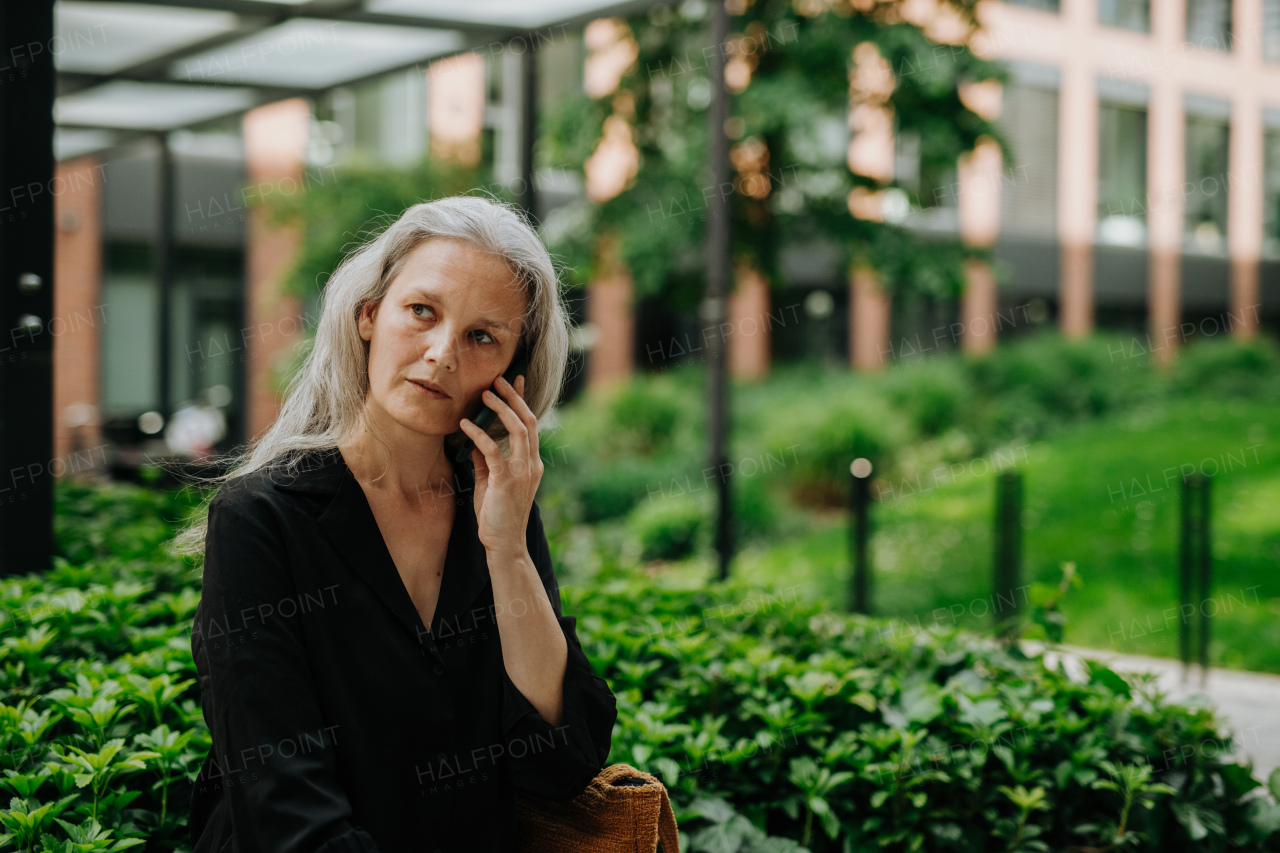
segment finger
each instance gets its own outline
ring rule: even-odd
[[[516,380],[518,385],[514,386],[503,377],[498,378],[495,385],[501,393],[503,400],[508,403],[527,428],[536,425],[536,418],[523,397],[524,375],[519,375]]]
[[[510,437],[511,455],[513,459],[519,458],[529,459],[529,429],[507,401],[487,389],[482,396],[485,404],[496,411],[506,427]],[[519,404],[523,403],[508,382],[500,378],[497,384],[505,393],[510,394]]]
[[[501,447],[482,429],[466,418],[460,420],[460,428],[475,442],[475,449],[483,454],[487,467],[502,461]]]
[[[471,457],[474,471],[474,480],[476,491],[476,497],[483,499],[483,492],[487,485],[487,480],[489,472],[488,464],[484,455],[477,446],[473,448]]]
[[[537,419],[524,398],[525,383],[525,376],[522,374],[517,377],[517,386],[511,389],[512,395],[508,397],[509,404],[520,418],[528,433],[529,452],[531,461],[535,458],[539,458],[539,444],[537,428]],[[507,390],[503,386],[511,387],[503,377],[499,383],[500,390]]]
[[[527,381],[525,375],[521,374],[517,378],[521,404],[527,410],[528,418],[525,424],[529,430],[530,462],[535,462],[540,466],[542,462],[540,455],[540,437],[538,431],[538,423],[536,415],[532,412],[524,398]]]

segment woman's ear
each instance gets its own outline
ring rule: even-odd
[[[366,302],[361,307],[357,316],[357,322],[359,333],[362,339],[367,342],[371,340],[374,322],[376,318],[376,313],[380,303]]]

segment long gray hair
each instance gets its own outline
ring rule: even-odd
[[[203,480],[205,485],[217,485],[280,461],[287,470],[309,451],[331,449],[347,443],[361,427],[368,388],[368,343],[359,334],[358,319],[365,304],[380,302],[409,255],[421,242],[438,237],[457,239],[504,259],[528,297],[521,330],[530,355],[523,396],[535,416],[542,419],[558,399],[568,362],[570,319],[562,297],[560,281],[548,251],[519,208],[486,197],[456,196],[415,204],[373,239],[346,255],[324,287],[319,321],[312,344],[299,369],[289,381],[281,411],[271,427],[233,460],[227,473]],[[203,555],[210,495],[193,522],[168,544],[174,556]],[[509,446],[507,431],[499,418],[486,429],[506,452]],[[446,438],[446,453],[466,436],[460,431]],[[385,440],[368,426],[389,460]]]

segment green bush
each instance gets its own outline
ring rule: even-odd
[[[778,528],[780,511],[771,493],[766,477],[761,474],[744,474],[730,481],[733,498],[735,537],[738,541],[744,541],[765,539]]]
[[[670,790],[692,851],[755,850],[763,830],[814,851],[1166,850],[1277,850],[1280,810],[1274,801],[1280,773],[1273,775],[1270,793],[1228,757],[1231,740],[1210,708],[1169,703],[1147,677],[1121,675],[1095,663],[1082,681],[1022,649],[942,626],[825,613],[820,605],[795,602],[785,590],[754,589],[738,581],[691,589],[613,573],[574,601],[588,653],[619,695],[619,724],[609,761],[630,763],[659,774]],[[792,849],[774,838],[769,849]]]
[[[655,456],[669,449],[685,407],[668,383],[648,382],[633,379],[612,395],[608,405],[607,440],[620,450],[647,457]]]
[[[689,439],[695,438],[705,418],[703,410],[704,393],[690,382],[698,377],[684,374],[633,378],[618,386],[586,395],[558,412],[554,432],[576,462],[585,465],[587,450],[591,460],[610,462],[627,457],[650,459],[688,453]]]
[[[976,399],[986,402],[986,429],[1001,437],[1039,437],[1060,423],[1100,416],[1112,410],[1132,384],[1114,370],[1102,338],[1071,341],[1056,335],[1042,336],[1001,346],[968,361],[967,366]]]
[[[1191,343],[1179,355],[1176,367],[1176,379],[1180,388],[1185,391],[1224,396],[1256,396],[1266,393],[1280,393],[1280,350],[1274,342],[1265,338],[1258,338],[1248,342],[1220,338]]]
[[[815,401],[807,406],[789,408],[776,414],[764,440],[767,451],[793,463],[783,467],[784,477],[792,486],[801,501],[840,505],[846,500],[851,462],[860,457],[868,458],[878,471],[883,468],[911,432],[906,419],[875,394],[864,392]]]
[[[691,477],[699,479],[704,466],[696,437],[700,428],[699,395],[695,395],[685,379],[664,376],[649,380],[636,380],[599,394],[590,394],[559,411],[541,443],[558,449],[552,477],[546,477],[547,486],[571,494],[578,519],[590,523],[625,517],[638,503],[666,493],[672,482]]]
[[[978,357],[958,355],[934,361],[896,364],[879,374],[865,375],[808,365],[779,365],[764,384],[735,383],[731,393],[732,462],[737,466],[748,457],[766,461],[761,485],[782,486],[799,505],[842,505],[846,499],[849,462],[861,455],[872,460],[877,476],[895,482],[943,464],[959,463],[1014,443],[1040,438],[1068,424],[1103,417],[1121,410],[1203,391],[1243,395],[1280,393],[1280,349],[1266,339],[1244,344],[1222,339],[1185,347],[1171,376],[1152,367],[1149,354],[1129,337],[1096,334],[1077,341],[1046,333],[1004,344]],[[622,517],[655,491],[665,494],[671,481],[702,480],[707,448],[704,371],[693,364],[658,375],[634,379],[619,389],[578,400],[560,410],[547,440],[565,446],[569,463],[546,480],[547,488],[563,491],[582,507],[577,517],[588,523]]]
[[[708,502],[704,500],[705,492],[688,495],[669,495],[640,503],[628,518],[628,528],[641,544],[640,559],[645,560],[672,560],[682,558],[694,552],[708,520]]]
[[[195,666],[190,653],[191,620],[199,600],[198,580],[182,566],[158,560],[110,560],[75,566],[58,557],[50,573],[6,579],[0,609],[0,687],[5,698],[0,705],[0,783],[13,797],[7,810],[0,810],[0,851],[125,850],[129,839],[148,839],[148,850],[189,848],[187,825],[191,790],[211,742],[198,701]],[[66,838],[81,841],[86,846],[64,847]]]
[[[186,516],[198,501],[198,494],[191,490],[174,491],[138,488],[130,484],[109,482],[100,484],[69,479],[60,481],[55,493],[56,504],[55,527],[58,554],[73,563],[83,563],[91,559],[126,559],[150,557],[160,544],[172,536],[177,522]]]
[[[948,627],[841,615],[795,599],[791,587],[758,590],[738,580],[683,588],[605,565],[589,588],[563,587],[564,610],[576,616],[584,649],[618,697],[619,718],[608,763],[625,762],[657,774],[668,784],[688,853],[833,853],[846,850],[957,851],[1080,849],[1209,851],[1278,849],[1280,772],[1267,790],[1228,757],[1233,745],[1210,708],[1171,704],[1143,678],[1128,678],[1094,663],[1082,681],[1022,650]],[[190,649],[190,622],[199,598],[199,579],[184,566],[164,558],[141,535],[131,548],[141,557],[73,565],[60,557],[49,574],[8,577],[0,585],[0,784],[14,796],[0,815],[0,851],[120,850],[144,839],[149,850],[185,849],[189,793],[211,741],[201,713]],[[675,520],[680,512],[670,497],[651,512]],[[152,515],[128,526],[139,532],[170,521]],[[130,504],[147,516],[159,503],[139,497]],[[62,531],[92,525],[88,518],[70,518]]]
[[[893,405],[906,413],[919,433],[927,437],[938,436],[966,421],[974,402],[974,390],[961,366],[953,360],[905,365],[886,371],[880,379],[880,387]]]
[[[625,458],[611,465],[601,465],[583,472],[579,476],[582,521],[592,523],[624,516],[653,492],[659,491],[664,486],[664,478],[656,477],[653,467],[644,465],[641,460]]]

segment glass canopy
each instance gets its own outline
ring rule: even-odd
[[[61,160],[110,147],[138,134],[194,127],[287,97],[314,94],[474,49],[484,49],[534,33],[531,43],[596,17],[631,13],[657,4],[658,0],[469,0],[145,0],[136,3],[111,0],[57,0],[54,7],[55,36],[50,45],[57,72],[55,155]]]

